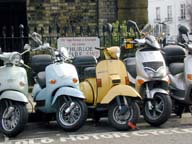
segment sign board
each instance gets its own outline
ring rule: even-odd
[[[99,50],[96,50],[95,47],[100,47],[100,41],[98,37],[62,37],[60,38],[59,38],[57,42],[58,46],[58,48],[65,47],[66,47],[69,53],[69,55],[74,56],[72,57],[83,55],[87,55],[91,56],[90,55],[94,56],[98,58],[100,55],[100,54]]]

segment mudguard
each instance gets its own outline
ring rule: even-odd
[[[22,93],[17,91],[10,90],[8,91],[3,92],[0,96],[0,100],[5,99],[9,99],[15,101],[21,102],[28,103],[28,101],[27,96]]]
[[[101,104],[107,104],[111,102],[115,97],[120,96],[125,96],[134,98],[138,98],[141,99],[141,97],[139,93],[133,88],[131,86],[125,85],[119,84],[121,85],[117,85],[111,88],[103,99],[102,98]]]
[[[155,88],[151,90],[150,91],[150,97],[151,95],[150,99],[153,99],[155,94],[157,93],[161,93],[169,95],[167,94],[169,93],[165,90],[161,88]]]
[[[85,97],[82,92],[78,89],[70,87],[62,87],[58,89],[54,96],[53,101],[52,99],[52,104],[53,106],[56,101],[58,97],[59,99],[60,96],[64,96],[65,95],[78,98],[83,99],[85,99]]]

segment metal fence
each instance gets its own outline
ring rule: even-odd
[[[42,40],[47,42],[54,47],[58,46],[57,45],[57,39],[60,37],[78,37],[91,36],[95,36],[99,37],[100,41],[100,46],[103,47],[109,46],[116,45],[120,46],[122,43],[124,37],[125,39],[125,35],[122,29],[124,29],[119,25],[117,25],[115,29],[111,24],[108,23],[99,28],[99,27],[95,26],[81,26],[77,27],[71,26],[64,26],[62,27],[58,25],[50,26],[48,28],[42,27],[36,27],[29,29],[28,27],[24,27],[21,23],[18,28],[13,27],[3,27],[1,31],[0,38],[0,46],[3,52],[18,51],[20,52],[23,51],[24,44],[30,42],[30,33],[34,32],[38,32],[42,37]],[[28,56],[23,59],[27,62],[28,62]]]

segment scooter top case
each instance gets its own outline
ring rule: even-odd
[[[186,58],[186,53],[185,49],[178,45],[169,45],[165,46],[163,49],[162,47],[163,55],[164,57],[167,65],[171,65],[169,64],[174,63],[176,62],[179,63],[183,63],[184,61],[185,56]]]

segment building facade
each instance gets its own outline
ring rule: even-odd
[[[190,23],[190,18],[188,14],[188,5],[190,1],[191,0],[148,0],[148,20],[150,24],[155,25],[159,23],[159,25],[157,25],[157,27],[155,31],[156,35],[157,35],[163,31],[165,31],[167,35],[175,36],[178,32],[178,26],[181,25],[186,25],[191,32]]]

